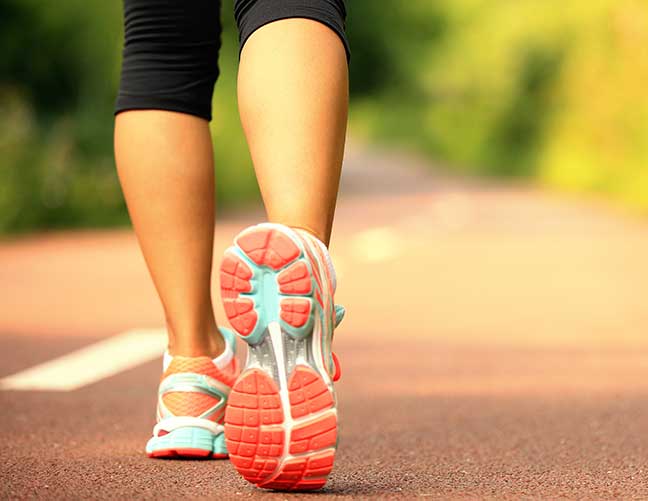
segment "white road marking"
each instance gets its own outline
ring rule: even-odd
[[[387,261],[397,256],[400,250],[400,243],[395,231],[389,227],[377,227],[360,232],[351,239],[351,253],[356,259],[366,261],[375,262]]]
[[[0,380],[0,390],[33,390],[70,391],[93,383],[161,356],[166,348],[166,337],[164,329],[151,329],[149,330],[131,330],[96,343],[55,359],[6,377]]]

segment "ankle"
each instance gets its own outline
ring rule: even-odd
[[[170,355],[175,356],[194,357],[207,356],[213,359],[217,357],[225,351],[225,341],[218,328],[214,325],[214,329],[184,332],[175,332],[168,328],[169,338],[168,351]]]

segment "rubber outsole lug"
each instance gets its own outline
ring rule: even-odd
[[[286,490],[307,490],[320,488],[326,482],[326,478],[332,469],[337,439],[337,415],[334,409],[334,397],[321,378],[311,367],[298,366],[292,374],[289,383],[290,408],[287,414],[282,407],[278,387],[270,377],[259,369],[251,369],[245,372],[233,388],[225,418],[225,436],[231,462],[246,480],[262,488]]]

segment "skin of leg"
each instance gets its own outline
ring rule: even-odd
[[[169,351],[171,355],[215,357],[224,350],[224,342],[216,326],[211,299],[211,280],[215,211],[214,175],[212,144],[207,121],[191,115],[161,110],[136,110],[119,113],[116,117],[114,143],[117,169],[133,225],[145,259],[164,309],[169,337]]]
[[[339,37],[325,25],[309,19],[295,18],[276,21],[259,28],[249,37],[242,50],[238,76],[238,97],[240,114],[269,221],[306,229],[328,245],[333,220],[345,143],[348,102],[348,70],[345,50]]]

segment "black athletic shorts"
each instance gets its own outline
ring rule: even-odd
[[[218,64],[218,54],[221,42],[220,0],[124,0],[125,38],[120,86],[116,104],[116,113],[127,110],[140,109],[159,109],[183,112],[211,120],[211,105],[213,88],[219,73]],[[348,59],[349,49],[345,33],[345,21],[346,13],[344,0],[235,0],[234,13],[239,31],[240,49],[255,30],[270,22],[287,18],[308,18],[322,23],[338,34],[344,45]]]

